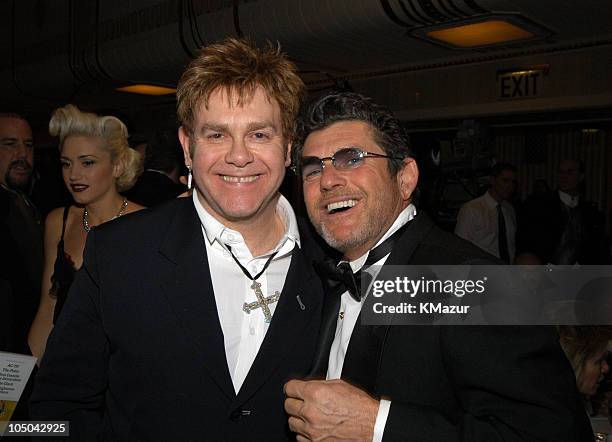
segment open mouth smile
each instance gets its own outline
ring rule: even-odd
[[[328,214],[332,214],[348,210],[356,205],[357,201],[353,199],[349,199],[345,200],[339,201],[327,204],[326,207]]]
[[[259,177],[259,175],[243,176],[238,176],[220,175],[223,180],[224,181],[230,183],[250,183],[256,181]]]

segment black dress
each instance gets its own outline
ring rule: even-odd
[[[75,265],[70,255],[65,252],[64,247],[64,236],[67,217],[71,206],[65,206],[63,214],[63,220],[61,237],[58,243],[56,259],[54,265],[54,272],[51,278],[52,285],[50,291],[50,295],[56,298],[56,302],[53,319],[53,323],[55,324],[64,304],[70,287],[74,279],[76,271]]]

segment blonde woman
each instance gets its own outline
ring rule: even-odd
[[[142,170],[142,160],[139,153],[129,147],[127,139],[128,133],[125,125],[115,117],[82,112],[72,104],[55,110],[49,124],[50,135],[59,136],[60,159],[64,181],[76,205],[56,209],[49,213],[45,223],[44,262],[41,299],[35,319],[30,330],[28,341],[33,355],[40,359],[44,352],[47,339],[64,303],[75,272],[82,264],[84,247],[88,232],[99,225],[144,207],[127,200],[119,193],[130,188]]]
[[[574,370],[578,390],[583,396],[588,397],[595,395],[601,382],[609,371],[610,368],[607,363],[608,347],[609,342],[612,337],[612,328],[608,326],[559,326],[560,342],[563,349]]]

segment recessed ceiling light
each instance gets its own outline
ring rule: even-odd
[[[133,85],[116,88],[117,91],[148,95],[156,95],[154,96],[173,94],[176,92],[176,89],[167,87],[148,84],[133,84]]]
[[[413,36],[438,44],[457,49],[468,49],[492,46],[545,38],[552,33],[540,25],[534,23],[519,15],[509,14],[498,15],[494,14],[453,22],[418,28],[412,32]]]

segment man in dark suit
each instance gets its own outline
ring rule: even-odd
[[[283,383],[292,376],[306,374],[311,365],[320,323],[322,290],[306,256],[308,243],[287,200],[278,191],[288,165],[294,121],[304,87],[293,66],[274,45],[259,50],[243,40],[231,39],[205,47],[184,72],[177,90],[180,141],[195,187],[192,197],[178,199],[104,225],[89,232],[83,264],[71,289],[64,310],[49,339],[32,400],[32,417],[43,420],[69,420],[73,440],[148,440],[171,441],[204,440],[291,440],[283,405]]]
[[[40,283],[42,275],[42,232],[38,212],[27,195],[33,170],[33,140],[31,128],[28,123],[22,116],[12,113],[0,113],[0,311],[0,350],[19,353],[30,353],[27,344],[27,334],[36,311],[40,294]]]
[[[561,265],[585,264],[592,265],[610,264],[610,252],[606,249],[605,232],[605,217],[592,202],[586,201],[581,191],[585,176],[584,166],[580,160],[565,159],[560,162],[558,172],[558,190],[540,195],[534,194],[527,199],[519,212],[517,238],[517,248],[524,253],[531,253],[537,256],[543,264],[549,263]]]
[[[43,249],[42,234],[39,213],[27,195],[27,191],[30,187],[34,164],[32,131],[29,124],[23,116],[13,113],[0,113],[0,352],[30,354],[27,342],[28,331],[37,310],[41,287]],[[12,420],[26,420],[28,416],[28,398],[31,392],[31,380],[29,381],[12,416]]]
[[[589,425],[580,403],[571,369],[561,350],[555,331],[544,327],[507,327],[418,325],[410,326],[389,325],[373,326],[361,324],[362,302],[358,289],[345,280],[347,285],[337,293],[327,293],[319,351],[314,372],[328,380],[293,380],[286,384],[286,410],[290,414],[289,425],[298,435],[298,440],[431,441],[592,441]],[[435,227],[430,219],[411,203],[418,179],[418,169],[400,125],[390,113],[356,93],[331,93],[315,101],[305,113],[294,146],[294,162],[302,179],[305,203],[313,224],[326,241],[343,254],[343,262],[327,271],[345,270],[355,280],[361,268],[373,265],[406,265],[495,263],[494,259],[470,243]]]
[[[150,143],[147,144],[144,161],[144,171],[138,178],[134,186],[124,194],[128,199],[146,207],[152,207],[174,198],[187,190],[179,181],[182,174],[182,150],[175,130],[165,130],[156,133]]]

